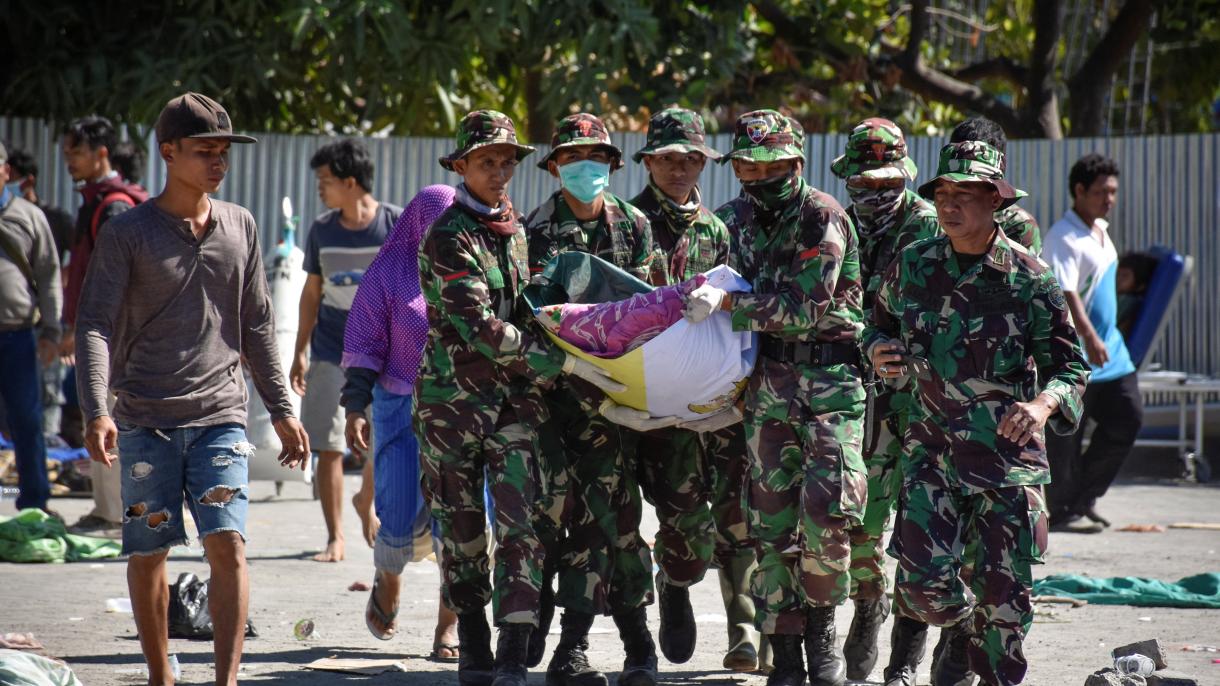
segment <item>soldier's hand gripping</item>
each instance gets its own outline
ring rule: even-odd
[[[726,295],[724,290],[708,284],[704,284],[698,287],[689,294],[686,299],[683,315],[690,323],[698,323],[708,318],[712,313],[721,308]]]
[[[1041,395],[1029,403],[1017,402],[1009,408],[997,427],[997,434],[1023,447],[1037,434],[1041,432],[1048,418],[1057,408],[1055,401],[1051,400],[1045,395]]]
[[[609,372],[575,356],[569,354],[566,358],[562,368],[563,373],[579,377],[591,383],[606,392],[622,392],[628,389],[625,385],[616,381]]]
[[[906,375],[907,369],[905,362],[906,349],[898,342],[882,342],[873,346],[870,352],[870,361],[879,376],[884,379],[895,379]]]
[[[654,417],[650,413],[624,406],[607,399],[602,404],[599,409],[600,413],[611,421],[639,432],[643,432],[671,427],[676,425],[682,420],[675,416]]]

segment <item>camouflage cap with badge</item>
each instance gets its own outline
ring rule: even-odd
[[[913,159],[909,157],[904,136],[900,128],[892,121],[882,118],[869,118],[854,127],[848,138],[844,154],[835,159],[830,166],[831,171],[841,180],[856,176],[877,179],[903,178],[909,180],[915,180],[918,171]]]
[[[705,143],[704,119],[697,113],[689,109],[670,107],[655,114],[650,118],[645,147],[635,153],[632,158],[638,164],[644,156],[665,154],[670,152],[687,153],[698,152],[713,160],[718,160],[723,156]]]
[[[798,136],[791,120],[775,110],[756,110],[742,115],[736,121],[733,139],[733,150],[718,161],[722,164],[731,159],[738,159],[757,162],[770,162],[789,159],[805,160],[803,149],[798,143]]]
[[[623,166],[621,149],[611,143],[610,136],[602,120],[593,114],[579,113],[562,118],[557,124],[551,140],[551,149],[546,156],[536,164],[540,169],[547,170],[549,162],[558,151],[567,147],[594,145],[607,148],[611,155],[611,170],[617,170]]]
[[[492,110],[476,110],[465,115],[459,125],[456,137],[456,149],[448,155],[439,158],[440,165],[446,170],[454,171],[453,162],[463,158],[474,150],[493,145],[510,145],[515,149],[518,163],[536,149],[518,143],[514,124],[508,116],[500,112]]]
[[[974,182],[991,184],[1003,199],[999,209],[1006,208],[1028,194],[1015,188],[1004,179],[1005,159],[1004,154],[994,147],[982,141],[973,140],[947,144],[941,150],[936,177],[918,187],[918,191],[921,196],[929,200],[933,199],[936,186],[943,181],[954,183]]]

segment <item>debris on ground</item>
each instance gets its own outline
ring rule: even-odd
[[[1169,529],[1184,529],[1205,530],[1220,531],[1220,523],[1181,522],[1177,523],[1173,523],[1169,525]]]
[[[1167,656],[1159,640],[1154,638],[1113,648],[1111,654],[1115,665],[1096,671],[1086,679],[1085,686],[1199,686],[1198,680],[1186,674],[1168,669]],[[1200,652],[1212,646],[1198,646],[1188,645],[1181,649]]]
[[[1045,595],[1040,595],[1031,597],[1031,602],[1036,603],[1063,604],[1068,604],[1075,608],[1087,605],[1089,601],[1081,599],[1063,596]]]
[[[370,590],[370,586],[366,582],[360,581],[354,581],[348,588],[347,590],[353,592],[366,592]]]
[[[366,675],[375,675],[390,671],[408,672],[407,668],[400,660],[390,659],[376,659],[338,658],[333,656],[318,659],[306,665],[306,669]]]
[[[30,686],[42,684],[56,684],[56,686],[81,686],[81,682],[76,677],[70,667],[59,661],[31,653],[15,650],[0,649],[0,683],[16,686]]]
[[[1119,532],[1155,533],[1162,533],[1167,530],[1165,526],[1153,524],[1130,524],[1115,530]]]

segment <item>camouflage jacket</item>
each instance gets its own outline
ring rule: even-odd
[[[529,240],[529,269],[532,274],[540,273],[553,256],[568,250],[577,250],[593,254],[645,281],[649,280],[651,264],[654,255],[652,233],[647,217],[638,209],[608,192],[604,193],[604,210],[595,227],[589,233],[576,218],[564,198],[562,191],[557,191],[524,220]]]
[[[919,241],[902,252],[886,271],[864,338],[864,350],[887,340],[899,341],[922,369],[910,368],[918,401],[912,409],[905,444],[912,469],[931,466],[944,470],[971,491],[1049,482],[1050,476],[1042,437],[1035,437],[1024,448],[996,434],[999,422],[1013,403],[1032,401],[1042,390],[1058,400],[1060,409],[1048,420],[1047,428],[1062,434],[1070,433],[1079,422],[1083,392],[1089,369],[1077,341],[1060,288],[1045,264],[998,231],[991,248],[981,261],[962,272],[948,238],[943,236]]]
[[[663,197],[650,184],[630,202],[648,218],[652,230],[654,253],[650,283],[657,285],[683,282],[722,264],[727,264],[729,257],[729,235],[724,223],[700,203],[690,217],[678,216],[675,207],[663,207],[669,200]],[[674,259],[684,246],[685,260]]]
[[[1039,226],[1035,218],[1027,211],[1016,205],[1012,205],[995,213],[995,219],[997,224],[1003,232],[1010,240],[1023,246],[1034,256],[1040,256],[1042,244],[1042,240]]]
[[[744,227],[752,221],[753,213],[751,202],[743,192],[741,194],[717,208],[714,212],[715,216],[724,224],[728,232],[729,240],[729,252],[727,265],[740,272],[741,237]]]
[[[499,235],[486,228],[464,207],[455,203],[432,225],[419,249],[419,262],[422,292],[426,302],[429,332],[416,387],[419,404],[467,399],[482,401],[494,412],[505,399],[529,391],[532,385],[549,385],[560,375],[565,353],[528,328],[529,319],[521,314],[517,298],[528,281],[527,246],[523,229],[508,237]],[[527,417],[540,411],[540,393],[538,402],[517,409]]]
[[[856,342],[862,327],[860,268],[856,232],[844,210],[833,197],[811,187],[802,178],[797,197],[765,225],[757,210],[749,221],[739,227],[741,246],[738,270],[752,286],[752,293],[734,294],[732,306],[733,328],[771,334],[788,341]]]
[[[863,307],[866,314],[871,310],[875,296],[880,287],[886,268],[901,251],[915,241],[939,235],[941,231],[933,205],[908,188],[904,194],[904,214],[897,227],[874,238],[860,237],[860,264],[861,280],[864,288]],[[858,225],[853,205],[846,210],[854,225]]]

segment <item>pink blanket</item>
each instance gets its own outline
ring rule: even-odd
[[[590,304],[566,304],[543,306],[536,315],[539,320],[562,339],[595,356],[609,358],[618,357],[644,344],[681,319],[686,296],[707,280],[700,275],[675,286],[659,287],[650,292],[637,294],[628,299],[610,303]]]

